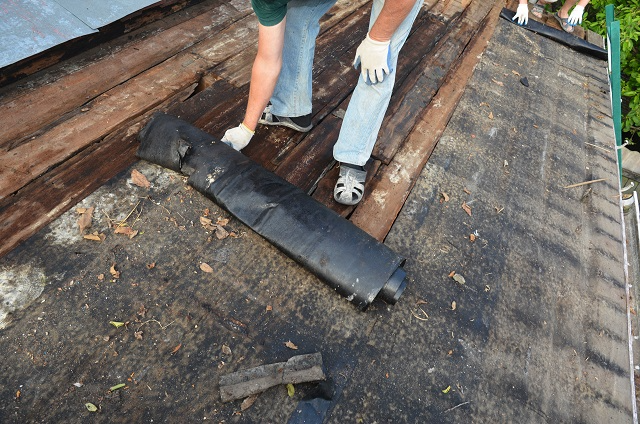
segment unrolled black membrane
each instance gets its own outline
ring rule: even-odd
[[[224,208],[242,222],[317,276],[363,311],[377,298],[391,304],[396,303],[406,286],[406,274],[402,266],[406,260],[351,223],[285,180],[267,170],[219,140],[182,120],[165,114],[156,114],[138,135],[141,144],[137,153],[139,157],[189,176],[189,184]]]
[[[550,27],[533,19],[529,19],[527,24],[522,27],[561,43],[579,52],[587,54],[597,59],[608,60],[608,54],[606,50],[585,40],[567,32]],[[513,19],[515,12],[505,8],[501,9],[501,17],[514,23]]]

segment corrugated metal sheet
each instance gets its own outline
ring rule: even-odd
[[[0,67],[4,67],[75,38],[96,32],[99,28],[152,4],[157,3],[157,0],[111,0],[107,1],[93,0],[85,0],[81,1],[73,0],[0,0]]]

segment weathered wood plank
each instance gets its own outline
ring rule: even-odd
[[[378,178],[373,180],[371,186],[367,187],[369,193],[358,206],[350,218],[353,223],[379,240],[383,240],[393,224],[409,193],[448,122],[480,57],[493,33],[502,8],[501,4],[496,3],[483,20],[478,33],[472,39],[464,53],[454,67],[446,81],[428,107],[405,143],[388,166],[381,167]],[[480,10],[485,10],[491,7],[490,3],[476,1],[469,7],[476,7]]]
[[[252,15],[235,23],[220,33],[219,38],[202,40],[193,50],[182,52],[144,73],[140,76],[116,87],[101,96],[89,104],[86,113],[81,111],[73,116],[30,141],[7,152],[0,152],[0,199],[18,190],[30,181],[92,143],[146,112],[197,81],[202,71],[232,56],[235,51],[244,47],[243,43],[248,43],[246,34],[255,30],[256,20]]]
[[[67,113],[95,98],[103,93],[171,57],[208,37],[212,37],[221,29],[246,15],[223,2],[216,2],[211,10],[201,14],[190,20],[128,46],[106,58],[89,64],[83,68],[64,76],[53,83],[28,90],[13,96],[5,96],[0,102],[0,147],[13,148],[22,138],[51,123]],[[52,99],[63,99],[52,103]]]

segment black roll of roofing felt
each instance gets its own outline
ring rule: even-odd
[[[406,286],[406,274],[402,266],[405,260],[386,246],[285,180],[263,168],[242,154],[206,133],[177,118],[159,112],[137,135],[141,143],[137,153],[138,157],[190,176],[188,183],[224,208],[234,216],[329,285],[363,311],[377,298],[391,304],[396,303]]]

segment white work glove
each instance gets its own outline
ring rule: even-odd
[[[576,5],[573,9],[571,13],[568,18],[567,23],[571,25],[572,26],[580,25],[582,23],[582,19],[584,10],[584,6]]]
[[[221,141],[239,151],[248,145],[254,133],[242,123],[238,127],[232,128],[226,131]]]
[[[390,41],[378,41],[374,40],[367,34],[366,38],[361,43],[357,50],[353,65],[357,69],[359,64],[361,67],[361,73],[362,77],[367,84],[375,84],[383,81],[386,74],[390,74],[390,67],[389,63],[390,53]]]
[[[520,25],[526,25],[528,22],[528,15],[529,11],[528,6],[525,2],[525,4],[519,4],[517,8],[516,13],[512,19],[514,22],[517,18],[517,24]]]

